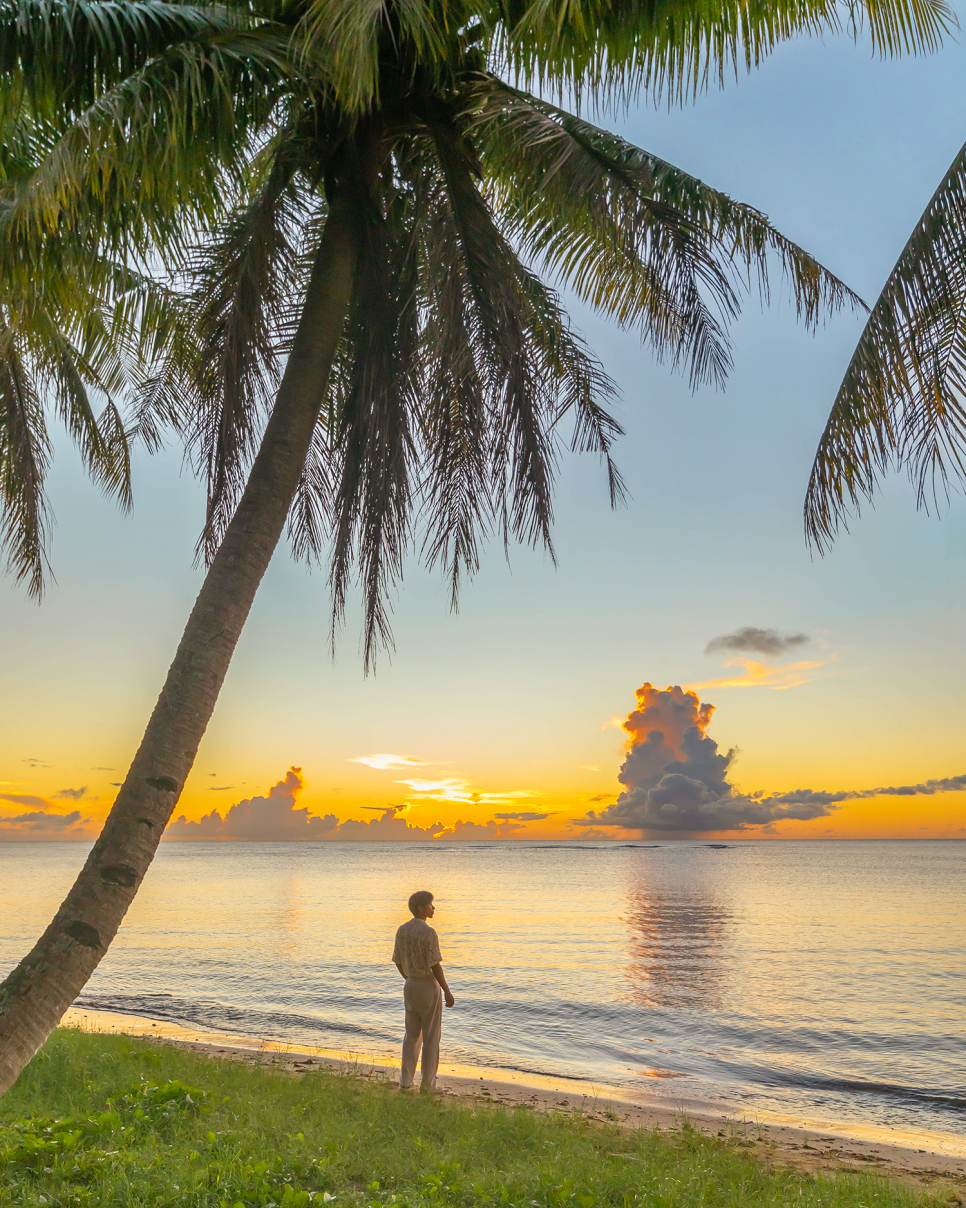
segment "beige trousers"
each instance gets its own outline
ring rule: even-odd
[[[404,1088],[413,1086],[417,1062],[422,1051],[420,1090],[428,1092],[434,1088],[438,1066],[442,1013],[442,992],[436,980],[431,977],[406,978],[404,985],[405,1030],[399,1086]]]

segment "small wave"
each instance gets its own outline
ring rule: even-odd
[[[951,1092],[937,1089],[915,1087],[891,1083],[773,1071],[760,1080],[766,1084],[822,1091],[844,1092],[886,1097],[924,1104],[934,1104],[960,1111],[966,1111],[966,1095],[958,1091]]]

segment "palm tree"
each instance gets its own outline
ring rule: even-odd
[[[884,474],[892,467],[905,467],[917,488],[919,506],[926,506],[966,479],[966,145],[959,152],[914,229],[871,312],[838,393],[814,461],[804,508],[808,538],[822,551],[830,547],[839,531],[865,500],[871,501]]]
[[[837,25],[836,10],[823,0],[778,0],[770,7],[581,3],[520,5],[511,0],[256,0],[249,6],[206,8],[148,0],[5,0],[0,7],[0,68],[10,81],[0,122],[7,143],[19,129],[29,152],[6,154],[0,237],[41,265],[65,244],[130,271],[109,286],[134,393],[128,437],[154,445],[174,427],[208,478],[208,513],[200,547],[210,566],[142,742],[85,867],[42,938],[0,987],[0,1091],[12,1083],[102,959],[147,869],[194,759],[258,585],[288,520],[296,551],[318,559],[330,548],[334,625],[341,619],[351,569],[358,565],[365,601],[365,661],[389,635],[384,602],[419,518],[426,560],[445,569],[453,594],[477,566],[479,541],[489,532],[551,549],[552,481],[562,422],[571,417],[573,447],[597,452],[606,462],[612,501],[623,491],[609,452],[619,428],[606,409],[613,385],[569,323],[554,289],[532,268],[642,335],[656,355],[688,370],[693,382],[722,381],[731,362],[726,328],[745,285],[768,297],[770,264],[779,266],[803,320],[810,325],[854,295],[760,214],[545,98],[627,102],[643,87],[681,97],[744,58],[750,65],[783,37]],[[931,46],[947,20],[939,0],[875,0],[866,12],[882,50]],[[34,489],[9,459],[8,529],[18,539],[17,495]]]

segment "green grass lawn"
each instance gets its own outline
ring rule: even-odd
[[[705,1138],[687,1128],[671,1133],[632,1131],[569,1116],[404,1096],[389,1086],[353,1076],[314,1072],[298,1078],[267,1069],[203,1057],[145,1041],[59,1030],[0,1103],[0,1205],[103,1206],[180,1205],[202,1208],[296,1208],[313,1203],[339,1208],[598,1208],[684,1208],[773,1205],[885,1208],[942,1202],[871,1175],[811,1177],[768,1169],[733,1143]]]

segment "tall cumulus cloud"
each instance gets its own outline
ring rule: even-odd
[[[590,827],[618,827],[633,830],[697,833],[742,830],[786,820],[809,820],[826,816],[847,800],[885,795],[911,796],[966,789],[966,775],[926,781],[919,784],[860,790],[825,791],[805,788],[771,796],[738,793],[728,779],[737,752],[733,749],[724,754],[706,733],[715,708],[700,701],[696,693],[675,686],[661,690],[646,682],[636,690],[637,706],[622,724],[628,735],[627,753],[617,778],[624,787],[617,800],[600,812],[591,811],[575,825]]]

